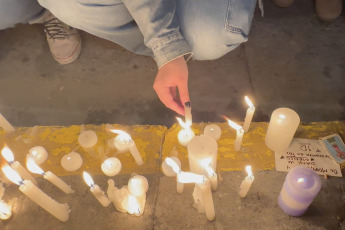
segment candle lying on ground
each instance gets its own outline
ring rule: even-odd
[[[15,128],[3,117],[4,116],[0,114],[0,127],[1,127],[8,133],[14,132],[15,130]]]
[[[102,163],[101,168],[104,174],[108,176],[114,176],[118,174],[121,170],[122,166],[121,163],[119,159],[114,157],[112,157],[107,159]]]
[[[91,177],[88,173],[84,171],[83,173],[83,177],[88,186],[90,186],[90,190],[91,192],[98,201],[105,207],[109,206],[110,202],[110,201],[108,198],[100,188],[98,185],[96,185]]]
[[[68,204],[61,204],[57,202],[44,193],[29,180],[24,180],[19,176],[17,172],[7,165],[3,167],[2,166],[2,170],[5,174],[11,181],[19,186],[19,190],[34,202],[42,208],[61,221],[65,222],[69,219],[69,215],[70,211]]]
[[[240,151],[242,143],[243,138],[244,130],[242,127],[224,116],[228,123],[230,127],[231,127],[237,131],[236,139],[234,145],[235,152],[236,151]]]
[[[35,162],[32,158],[28,158],[27,161],[27,166],[28,170],[34,173],[38,174],[43,175],[44,178],[53,184],[61,190],[67,194],[73,193],[75,191],[73,190],[72,190],[71,186],[68,185],[58,177],[56,175],[49,171],[48,172],[44,172]]]
[[[36,186],[37,184],[37,182],[33,177],[18,161],[14,161],[14,156],[11,150],[5,145],[3,149],[1,151],[3,157],[4,157],[11,167],[13,169],[25,180],[31,180]]]
[[[42,146],[35,146],[29,150],[29,154],[26,156],[32,158],[36,163],[37,164],[39,165],[46,161],[48,157],[48,153],[46,149]]]
[[[251,166],[246,166],[246,170],[248,175],[242,182],[240,186],[239,192],[239,196],[242,198],[244,198],[246,197],[249,190],[252,184],[255,179],[255,178],[252,173],[251,168]]]
[[[266,134],[265,141],[267,147],[276,152],[280,153],[286,151],[291,142],[300,122],[300,118],[296,112],[288,108],[280,108],[273,111]]]
[[[181,172],[181,161],[176,157],[168,157],[163,161],[162,166],[162,170],[165,175],[169,177],[177,176],[177,174]],[[184,187],[183,183],[182,183],[177,180],[177,192],[181,194],[182,192],[183,194]],[[177,177],[175,178],[177,179]]]
[[[176,119],[177,119],[182,128],[179,132],[178,135],[178,139],[179,143],[183,146],[187,146],[190,141],[195,137],[195,133],[194,132],[191,128],[192,123],[185,121],[187,122],[183,122],[181,118],[177,117]]]
[[[317,195],[321,188],[321,182],[319,176],[311,169],[304,167],[300,166],[296,166],[289,171],[287,175],[279,196],[278,203],[285,213],[292,216],[299,216],[303,215],[309,206]]]
[[[98,140],[97,134],[92,130],[87,130],[81,133],[80,134],[78,138],[78,142],[80,145],[82,147],[86,149],[94,147],[97,144]]]
[[[70,152],[70,153],[63,156],[61,160],[61,164],[64,169],[69,172],[72,172],[78,170],[82,165],[83,161],[79,153],[75,152]]]
[[[255,110],[255,106],[253,104],[247,96],[245,96],[245,100],[248,106],[249,106],[246,112],[246,116],[244,121],[243,128],[245,133],[249,131],[248,130],[250,126]]]
[[[218,125],[212,124],[207,125],[204,129],[204,134],[207,135],[211,136],[213,138],[217,141],[218,141],[221,135],[221,129]]]

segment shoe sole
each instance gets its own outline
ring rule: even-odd
[[[58,58],[54,57],[55,60],[60,64],[67,64],[71,63],[77,59],[81,51],[81,41],[80,41],[75,49],[69,57],[63,58]]]

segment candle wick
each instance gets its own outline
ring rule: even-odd
[[[19,181],[19,185],[24,185],[24,180],[20,180],[22,181]]]
[[[14,162],[15,161],[8,161],[9,165],[12,165]]]

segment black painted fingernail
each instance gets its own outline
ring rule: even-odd
[[[191,107],[191,106],[190,102],[185,102],[185,107]]]

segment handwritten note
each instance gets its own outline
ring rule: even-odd
[[[294,138],[291,143],[287,151],[282,153],[275,153],[275,162],[277,171],[288,171],[295,166],[304,166],[313,169],[313,171],[321,175],[327,175],[331,176],[342,177],[342,176],[339,164],[336,163],[327,151],[319,140],[302,139],[298,138]]]

